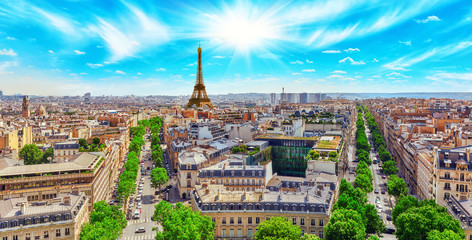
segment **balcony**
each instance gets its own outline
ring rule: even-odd
[[[0,184],[12,184],[19,183],[32,182],[36,181],[37,182],[48,181],[52,181],[64,179],[77,178],[81,178],[94,177],[94,173],[92,172],[90,173],[81,173],[67,174],[51,175],[47,176],[45,175],[41,176],[29,177],[16,178],[4,179],[0,179]]]

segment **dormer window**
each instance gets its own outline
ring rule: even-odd
[[[233,171],[231,171],[231,176],[234,176],[235,172]]]
[[[255,176],[255,171],[252,171],[252,176]]]

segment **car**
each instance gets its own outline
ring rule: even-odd
[[[383,218],[381,214],[378,215],[380,220],[383,220]]]
[[[386,219],[389,221],[393,220],[392,219],[392,216],[391,215],[387,215]]]
[[[386,175],[382,175],[382,179],[386,179]]]
[[[380,214],[382,213],[382,209],[379,208],[377,211],[379,215]]]
[[[141,209],[142,207],[141,203],[139,202],[137,206],[138,209]]]
[[[381,194],[385,194],[385,190],[383,190],[382,189]]]
[[[114,200],[110,200],[109,204],[112,205],[114,204]]]
[[[392,234],[396,231],[395,228],[391,227],[387,227],[384,231],[384,233],[391,234]]]
[[[143,192],[141,188],[138,192],[139,194],[143,194],[141,193]]]
[[[141,181],[144,181],[144,177],[141,177]]]
[[[374,192],[376,194],[380,193],[379,192],[379,189],[375,189]]]
[[[356,173],[353,171],[351,171],[348,173],[354,175]]]
[[[145,229],[146,228],[142,227],[138,229],[134,232],[137,233],[145,233]]]
[[[150,167],[148,165],[147,170],[150,170]]]
[[[155,195],[158,195],[159,193],[159,191],[155,191]]]

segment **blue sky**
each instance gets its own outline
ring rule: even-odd
[[[42,1],[2,0],[0,5],[0,88],[5,94],[80,95],[90,91],[94,95],[191,95],[195,79],[198,42],[203,47],[203,72],[208,94],[252,92],[280,92],[283,86],[287,92],[397,92],[436,91],[471,91],[472,71],[472,0],[394,0],[274,1],[183,1],[175,0],[93,1]]]

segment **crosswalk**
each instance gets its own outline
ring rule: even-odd
[[[149,219],[149,220],[144,218],[143,216],[142,218],[138,219],[134,219],[128,220],[128,225],[143,223],[148,221],[152,221]]]
[[[139,234],[134,235],[136,236],[130,236],[122,237],[121,240],[151,240],[155,239],[155,236],[157,235],[147,234],[148,235],[144,234],[145,235]]]

